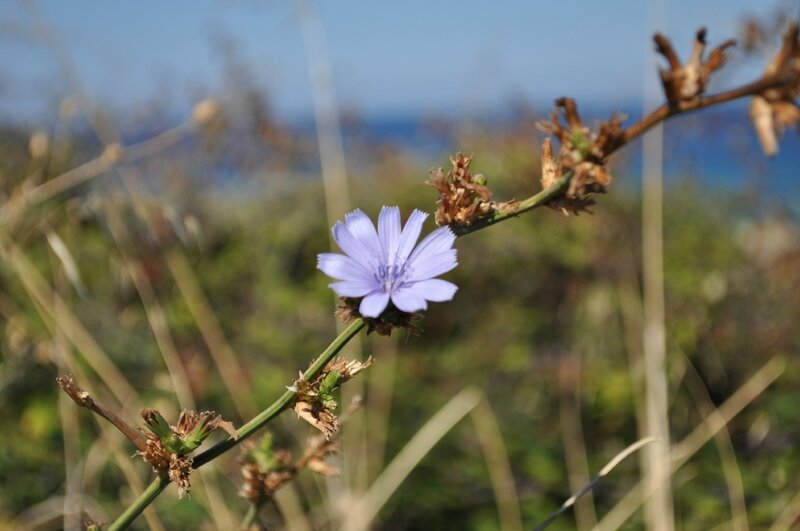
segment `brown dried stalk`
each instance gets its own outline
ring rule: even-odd
[[[89,393],[80,388],[74,382],[72,376],[64,376],[55,378],[61,389],[79,406],[87,408],[108,421],[113,425],[135,445],[139,451],[145,451],[147,446],[146,438],[141,432],[131,426],[111,410],[92,398]]]

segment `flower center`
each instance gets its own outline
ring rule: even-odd
[[[407,277],[411,270],[404,265],[389,265],[381,264],[378,268],[374,275],[375,280],[383,286],[384,292],[391,293],[403,286]]]

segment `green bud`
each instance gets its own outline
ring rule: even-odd
[[[319,395],[329,395],[337,388],[339,383],[341,379],[341,374],[336,371],[331,371],[325,376],[320,384],[319,391]]]
[[[179,455],[186,455],[197,447],[191,448],[179,437],[175,434],[170,434],[168,437],[161,438],[161,442],[165,449],[171,453]]]
[[[575,148],[579,153],[582,160],[587,158],[591,150],[591,143],[588,138],[583,131],[577,130],[572,131],[570,136],[570,140]]]
[[[479,173],[473,175],[473,179],[472,179],[474,183],[479,185],[486,186],[488,182],[488,180],[483,174]]]
[[[143,409],[140,413],[148,428],[163,441],[166,438],[172,436],[172,429],[163,417],[156,409]]]
[[[279,463],[274,454],[274,449],[273,438],[271,434],[267,433],[262,438],[258,446],[251,451],[250,456],[257,466],[259,470],[263,473],[273,470],[279,467]]]

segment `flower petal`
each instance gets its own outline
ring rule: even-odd
[[[429,301],[438,302],[442,302],[452,300],[458,288],[455,284],[441,279],[429,279],[414,283],[410,288],[414,290],[414,292],[419,294]]]
[[[415,209],[409,217],[402,231],[397,251],[397,256],[395,264],[401,265],[405,263],[414,248],[422,229],[423,224],[429,214]]]
[[[456,237],[449,227],[442,227],[434,231],[424,238],[414,250],[408,260],[408,264],[413,266],[415,261],[419,259],[424,259],[429,256],[451,249],[455,241]]]
[[[359,312],[362,316],[376,318],[386,309],[389,301],[389,294],[383,291],[378,291],[376,290],[366,295],[362,300],[359,308]]]
[[[370,255],[379,260],[382,252],[381,244],[372,221],[359,208],[345,216],[345,225],[352,236],[362,243]]]
[[[427,309],[427,304],[421,290],[417,290],[415,285],[401,288],[395,291],[391,294],[391,298],[394,305],[400,310],[404,312],[410,313],[420,310]]]
[[[374,280],[373,275],[367,269],[352,258],[338,253],[322,253],[318,255],[317,268],[330,277],[339,280],[358,280],[363,281]]]
[[[335,291],[340,297],[362,297],[373,291],[380,288],[374,281],[371,282],[359,280],[346,280],[329,284],[329,287]]]
[[[350,233],[347,227],[343,222],[339,221],[334,226],[332,230],[334,239],[341,249],[349,256],[366,269],[370,270],[377,269],[379,262],[379,255],[374,255],[364,244]]]
[[[409,274],[408,281],[417,283],[437,276],[447,272],[453,269],[457,266],[456,249],[450,249],[445,251],[434,254],[425,253],[415,258]]]
[[[378,234],[384,253],[384,259],[386,264],[391,265],[395,264],[395,260],[397,255],[397,250],[400,244],[401,228],[400,211],[398,207],[392,207],[384,206],[381,210],[378,220]]]

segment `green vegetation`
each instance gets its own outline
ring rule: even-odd
[[[344,388],[345,398],[363,392],[366,405],[342,427],[343,476],[327,482],[333,491],[362,490],[449,399],[468,386],[484,392],[495,415],[507,449],[526,528],[545,519],[571,494],[569,447],[585,453],[591,475],[637,438],[636,415],[643,401],[631,381],[641,347],[640,206],[635,193],[617,185],[594,207],[595,214],[566,219],[554,210],[539,211],[458,240],[460,266],[446,277],[461,287],[453,303],[431,305],[416,336],[397,329],[392,337],[362,336],[361,355],[375,355],[375,366]],[[143,196],[144,217],[110,174],[49,200],[2,227],[4,245],[16,245],[140,395],[140,406],[155,407],[171,422],[179,415],[172,382],[130,269],[134,262],[156,293],[198,409],[212,409],[240,427],[243,421],[166,259],[171,252],[184,253],[247,378],[239,384],[257,411],[272,403],[336,334],[333,296],[315,266],[316,254],[330,248],[322,187],[316,179],[281,179],[198,189],[191,177],[167,183],[167,169],[185,177],[214,156],[200,145],[191,156],[166,152],[139,168],[158,192]],[[697,185],[672,183],[665,198],[665,261],[670,428],[678,442],[772,358],[796,356],[800,345],[800,251],[797,225],[736,191],[707,190]],[[49,514],[41,504],[65,493],[65,464],[90,518],[112,520],[152,478],[148,465],[130,456],[136,450],[115,430],[102,436],[92,415],[58,394],[55,376],[69,372],[101,402],[118,405],[87,361],[30,295],[6,248],[0,264],[0,325],[4,329],[0,369],[0,528],[31,507],[54,528],[60,527],[60,506]],[[791,361],[785,373],[673,476],[677,519],[688,529],[708,529],[731,520],[729,469],[742,481],[750,526],[761,529],[773,521],[800,489],[797,410],[800,405],[800,373]],[[379,529],[497,529],[495,495],[474,425],[464,420],[431,450],[380,512]],[[391,149],[354,153],[351,201],[374,218],[382,203],[433,211],[434,191],[423,185],[427,168]],[[485,174],[498,199],[535,193],[538,168],[523,130],[480,132],[461,140],[476,150],[475,169]],[[166,528],[197,528],[209,520],[206,487],[196,476],[191,498],[178,501],[173,486],[153,504]],[[9,131],[1,142],[5,197],[37,166],[26,155],[22,138]],[[635,456],[618,467],[593,493],[598,515],[603,516],[639,479]],[[315,525],[325,527],[326,484],[306,471],[293,480],[304,510]],[[247,512],[247,502],[234,496],[240,485],[235,455],[222,458],[216,485],[237,519]],[[271,428],[275,445],[299,454],[311,429],[288,412]],[[132,488],[114,458],[110,437],[142,480],[142,488]],[[45,236],[57,233],[77,266],[80,280],[71,273]],[[575,527],[571,511],[552,525],[555,530]],[[262,511],[265,522],[278,523],[281,518],[272,504]],[[125,409],[126,420],[141,427],[136,410]]]

